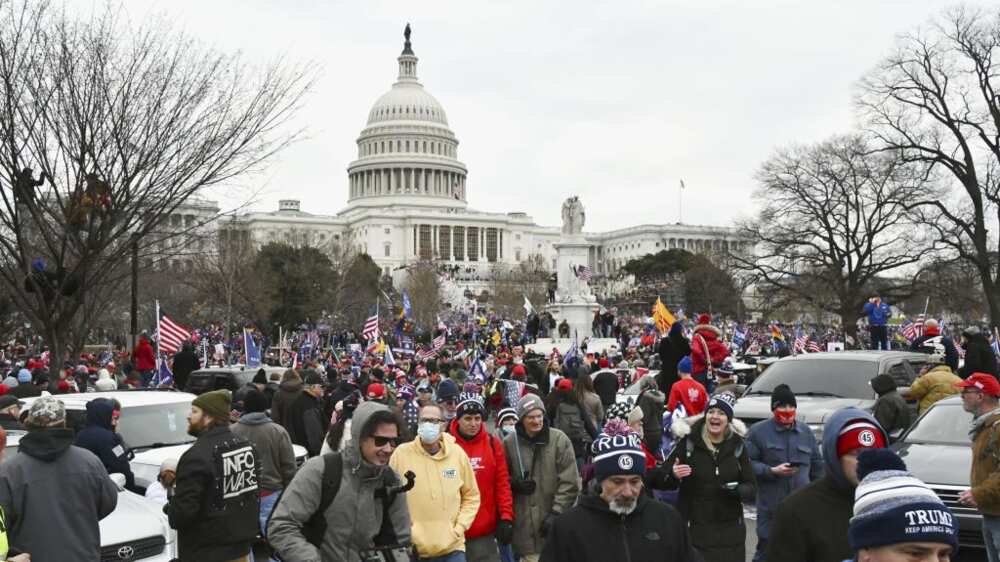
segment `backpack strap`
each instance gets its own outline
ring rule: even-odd
[[[337,495],[341,483],[343,468],[343,456],[339,453],[331,453],[324,456],[324,467],[322,484],[320,505],[317,513],[322,515],[330,505]]]

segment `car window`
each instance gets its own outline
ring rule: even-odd
[[[964,411],[960,404],[942,404],[938,403],[933,406],[919,419],[905,436],[902,441],[909,443],[932,443],[962,445],[970,445],[969,430],[973,414]]]
[[[877,374],[878,364],[873,361],[806,358],[799,359],[777,361],[761,374],[747,390],[747,395],[758,394],[771,394],[774,388],[780,384],[787,384],[796,395],[811,395],[863,399],[874,399],[874,393],[868,382]]]
[[[146,448],[191,442],[195,439],[187,433],[187,417],[190,411],[191,403],[187,402],[174,403],[122,408],[118,431],[128,447],[133,449],[140,448]]]

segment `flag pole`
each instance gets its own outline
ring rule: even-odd
[[[155,300],[156,318],[156,331],[157,335],[156,342],[156,355],[158,359],[160,355],[160,340],[162,339],[162,335],[160,329],[160,309],[158,300]]]
[[[684,183],[682,178],[680,181],[678,193],[678,224],[683,224],[683,199]]]

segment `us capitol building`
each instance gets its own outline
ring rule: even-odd
[[[426,260],[450,267],[459,286],[475,289],[497,267],[511,267],[538,254],[548,268],[555,269],[556,253],[552,245],[560,239],[560,227],[538,225],[526,212],[487,212],[468,208],[468,169],[458,158],[458,138],[450,128],[444,107],[418,81],[417,62],[407,25],[403,50],[398,57],[398,76],[391,89],[375,102],[357,139],[358,157],[347,167],[347,206],[335,215],[319,215],[303,211],[299,200],[281,200],[277,210],[270,212],[248,212],[215,220],[221,236],[246,236],[258,247],[269,242],[313,245],[334,254],[356,251],[368,253],[386,274],[396,278],[407,265]],[[601,233],[583,233],[591,245],[589,265],[596,276],[614,274],[631,259],[675,247],[709,255],[749,249],[732,228],[673,224],[633,226]],[[174,222],[183,225],[218,210],[218,204],[194,199],[180,208]]]

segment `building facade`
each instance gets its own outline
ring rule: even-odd
[[[399,70],[395,84],[376,101],[357,140],[357,158],[347,166],[347,206],[335,215],[321,215],[304,212],[298,200],[281,200],[277,211],[242,213],[220,222],[224,229],[248,238],[256,247],[271,242],[312,245],[336,254],[367,252],[386,274],[395,276],[409,264],[430,260],[454,272],[453,279],[474,289],[497,267],[511,267],[531,258],[554,270],[560,227],[539,225],[525,212],[484,212],[467,207],[467,168],[458,158],[459,139],[449,126],[445,109],[418,81],[417,60],[407,30],[404,47],[397,59]],[[590,266],[597,275],[615,274],[629,259],[675,247],[706,253],[746,248],[732,228],[674,225],[643,225],[600,233],[584,233],[591,244]]]

